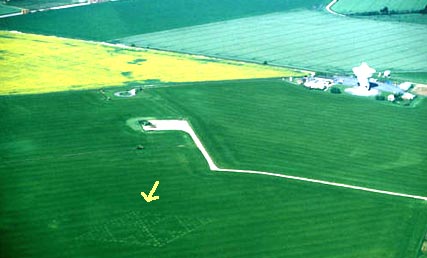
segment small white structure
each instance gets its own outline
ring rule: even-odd
[[[369,78],[372,77],[373,74],[376,73],[376,70],[368,66],[369,65],[365,62],[361,62],[363,63],[359,66],[353,68],[353,71],[357,78],[360,87],[365,87],[363,88],[369,89],[370,85],[369,82]]]
[[[387,100],[391,102],[395,101],[395,96],[392,94],[391,94],[387,96]]]
[[[131,96],[135,96],[136,94],[136,89],[134,89],[136,88],[132,89],[129,91],[128,91]]]
[[[114,93],[115,96],[120,97],[132,97],[136,95],[136,89],[135,88],[128,91],[122,91]]]
[[[405,82],[401,83],[398,87],[404,91],[410,90],[409,89],[412,85],[412,83],[410,82]]]
[[[416,95],[406,92],[402,95],[402,99],[407,100],[413,100],[416,96]]]
[[[386,72],[385,70],[383,76],[385,77],[389,77],[391,73],[391,71],[390,70],[386,70]]]

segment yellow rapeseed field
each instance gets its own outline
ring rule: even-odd
[[[276,77],[301,75],[302,73],[293,70],[217,59],[152,50],[116,47],[100,43],[46,36],[0,31],[0,95],[11,94],[29,94],[81,89],[91,89],[112,86],[122,86],[126,83],[134,81],[158,80],[164,82],[187,82]]]

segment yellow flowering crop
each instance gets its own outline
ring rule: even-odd
[[[301,75],[302,73],[288,69],[196,56],[159,51],[139,49],[122,48],[99,43],[37,35],[0,31],[0,94],[18,94],[41,93],[80,89],[91,89],[112,86],[121,86],[128,82],[136,81],[157,80],[164,82],[187,82],[276,77]]]

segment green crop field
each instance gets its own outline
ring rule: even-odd
[[[305,89],[285,86],[279,81],[265,84],[260,88],[259,83],[227,84],[202,87],[203,93],[196,94],[185,89],[177,89],[173,91],[159,91],[165,98],[188,112],[184,116],[200,118],[191,123],[200,135],[220,167],[268,171],[320,179],[381,189],[427,196],[427,186],[425,136],[424,131],[427,118],[427,105],[423,104],[415,109],[383,105],[375,101],[369,101],[348,96],[336,96],[332,94],[306,92]],[[406,130],[396,130],[401,124]],[[259,160],[253,157],[254,153],[260,156]],[[210,118],[205,122],[204,117]]]
[[[147,89],[132,99],[114,98],[109,102],[97,91],[84,91],[0,97],[0,107],[2,111],[0,183],[2,202],[0,221],[2,257],[72,257],[326,257],[402,257],[416,257],[427,223],[426,202],[263,176],[210,172],[203,157],[188,136],[180,132],[143,133],[127,127],[126,122],[131,117],[179,118],[186,117],[193,125],[208,149],[219,164],[245,169],[266,169],[287,173],[345,180],[344,176],[354,183],[368,184],[364,179],[374,179],[373,185],[386,189],[393,189],[426,194],[424,124],[427,105],[424,101],[417,109],[398,108],[367,100],[325,93],[317,94],[282,82],[255,80],[245,81],[189,84],[176,87]],[[147,204],[138,193],[148,190],[156,179],[160,181],[157,193],[161,199]],[[388,124],[398,125],[403,123],[408,131],[396,130]],[[410,155],[408,161],[392,157]],[[401,138],[407,139],[406,146],[400,146]],[[143,150],[134,149],[139,144],[145,145]],[[301,105],[302,98],[309,104]]]
[[[427,7],[427,0],[379,0],[374,1],[370,0],[341,0],[333,5],[332,9],[339,13],[350,14],[355,13],[374,12],[378,12],[385,7],[388,7],[389,11],[410,11],[421,10]]]
[[[0,258],[96,258],[237,257],[252,258],[425,258],[427,254],[427,200],[427,101],[420,95],[408,106],[362,97],[311,90],[289,82],[287,78],[305,75],[285,67],[313,70],[321,74],[345,74],[364,61],[379,71],[391,69],[393,82],[409,81],[427,84],[426,24],[406,15],[358,18],[335,15],[324,10],[330,0],[127,0],[31,14],[0,19],[0,29],[83,39],[78,40],[1,31],[0,62],[1,70],[0,102]],[[137,122],[143,119],[186,119],[197,136],[179,131],[143,131]],[[140,192],[149,193],[156,181],[158,201],[146,202]],[[152,48],[140,49],[89,42],[83,40],[105,41]],[[376,1],[376,5],[360,0],[353,8],[375,8],[391,1]],[[197,137],[220,169],[212,172]],[[136,96],[116,97],[116,93],[133,89]],[[406,9],[409,3],[423,4],[419,0],[401,2],[396,8]],[[339,0],[340,5],[348,4],[350,0]],[[247,64],[241,61],[260,63],[264,65]],[[31,0],[25,4],[42,3]]]
[[[283,11],[299,8],[311,8],[324,5],[328,0],[311,0],[307,1],[279,0],[270,1],[260,0],[163,0],[159,1],[145,0],[128,0],[130,1],[111,2],[75,8],[36,13],[28,15],[4,19],[0,19],[0,29],[16,30],[47,35],[55,35],[73,38],[99,40],[104,41],[139,34],[208,23]]]
[[[334,16],[328,13],[312,11],[295,11],[290,13],[277,13],[203,25],[129,37],[119,40],[123,43],[182,52],[195,53],[226,58],[238,59],[262,62],[266,61],[271,64],[294,66],[308,69],[328,71],[350,71],[355,66],[365,61],[378,70],[423,72],[427,71],[427,51],[419,51],[426,48],[427,36],[424,25],[405,23],[394,23]]]

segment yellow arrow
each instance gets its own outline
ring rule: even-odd
[[[146,200],[144,201],[150,202],[156,200],[160,199],[159,198],[159,196],[153,196],[154,193],[159,184],[159,181],[156,181],[153,186],[149,194],[148,193],[148,197],[144,192],[141,192],[141,196]]]

